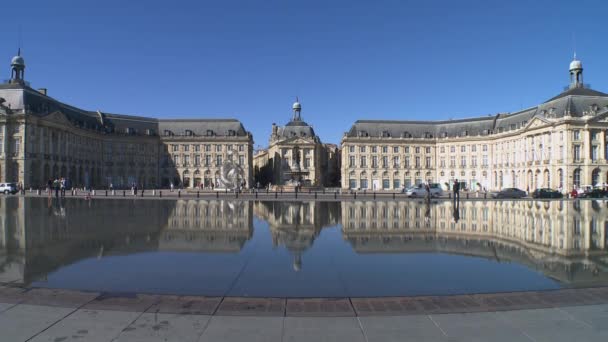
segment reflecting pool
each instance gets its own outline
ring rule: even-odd
[[[607,201],[462,201],[456,205],[449,201],[432,202],[402,201],[290,202],[270,201],[99,199],[92,200],[2,197],[0,201],[0,282],[45,287],[101,291],[236,296],[313,297],[432,295],[513,291],[608,285],[608,218]]]

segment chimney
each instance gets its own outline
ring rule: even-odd
[[[38,91],[40,93],[46,96],[47,96],[47,88],[39,88]]]

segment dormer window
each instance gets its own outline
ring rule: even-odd
[[[206,132],[206,136],[212,136],[214,135],[214,131],[212,130],[207,130]]]
[[[362,130],[361,129],[358,133],[358,136],[361,137],[367,137],[368,135],[366,131]]]
[[[489,130],[487,129],[486,129],[482,131],[482,135],[488,135],[489,134]]]
[[[304,136],[302,137],[306,136],[306,132],[301,132],[301,136]]]
[[[516,125],[515,124],[511,124],[510,127],[511,130],[515,130],[516,129]]]
[[[387,131],[383,131],[382,133],[382,137],[390,137],[390,133]]]
[[[466,131],[462,131],[461,134],[461,136],[464,137],[468,136],[468,131],[464,130]]]
[[[169,130],[164,130],[164,135],[167,136],[173,136],[173,132]]]
[[[425,138],[429,139],[434,137],[433,136],[430,132],[429,132],[425,132],[425,136],[424,134]]]
[[[185,133],[186,136],[193,136],[194,134],[192,130],[186,130]]]
[[[146,129],[146,135],[151,136],[155,135],[155,131],[152,129]]]
[[[228,130],[228,135],[230,136],[234,136],[236,135],[236,131],[234,130]]]
[[[402,133],[402,137],[407,138],[412,138],[412,134],[406,131]]]
[[[442,138],[447,138],[448,137],[448,133],[446,132],[442,132],[441,135]]]

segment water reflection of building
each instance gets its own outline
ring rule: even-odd
[[[503,261],[512,261],[529,266],[563,282],[581,285],[608,281],[608,212],[605,208],[606,204],[593,201],[573,201],[533,202],[527,201],[505,202],[461,202],[456,216],[452,202],[441,202],[428,206],[420,202],[368,202],[342,202],[342,213],[343,235],[358,253],[396,253],[441,252],[483,257]]]
[[[0,199],[0,282],[30,283],[31,281],[44,279],[46,275],[61,267],[89,258],[162,250],[167,251],[230,252],[239,251],[252,234],[252,204],[248,202],[210,201],[186,201],[96,200],[91,202],[70,199],[59,201],[55,199],[12,197]]]
[[[251,201],[233,201],[180,200],[175,203],[175,207],[165,227],[161,233],[159,244],[159,250],[220,252],[238,252],[251,237],[253,230]]]
[[[338,224],[340,211],[339,203],[335,202],[319,202],[311,201],[289,202],[256,202],[254,209],[255,215],[268,222],[272,238],[273,246],[283,245],[294,257],[293,266],[294,270],[299,271],[302,266],[302,254],[311,247],[314,241],[324,227]]]

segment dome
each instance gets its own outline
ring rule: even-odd
[[[13,57],[11,62],[11,66],[21,66],[25,67],[25,62],[22,56],[18,55]]]
[[[296,101],[293,105],[293,107],[292,105],[293,110],[301,110],[301,105],[300,103]]]
[[[574,59],[570,64],[570,68],[568,69],[573,70],[578,69],[582,69],[582,62],[580,60]]]

